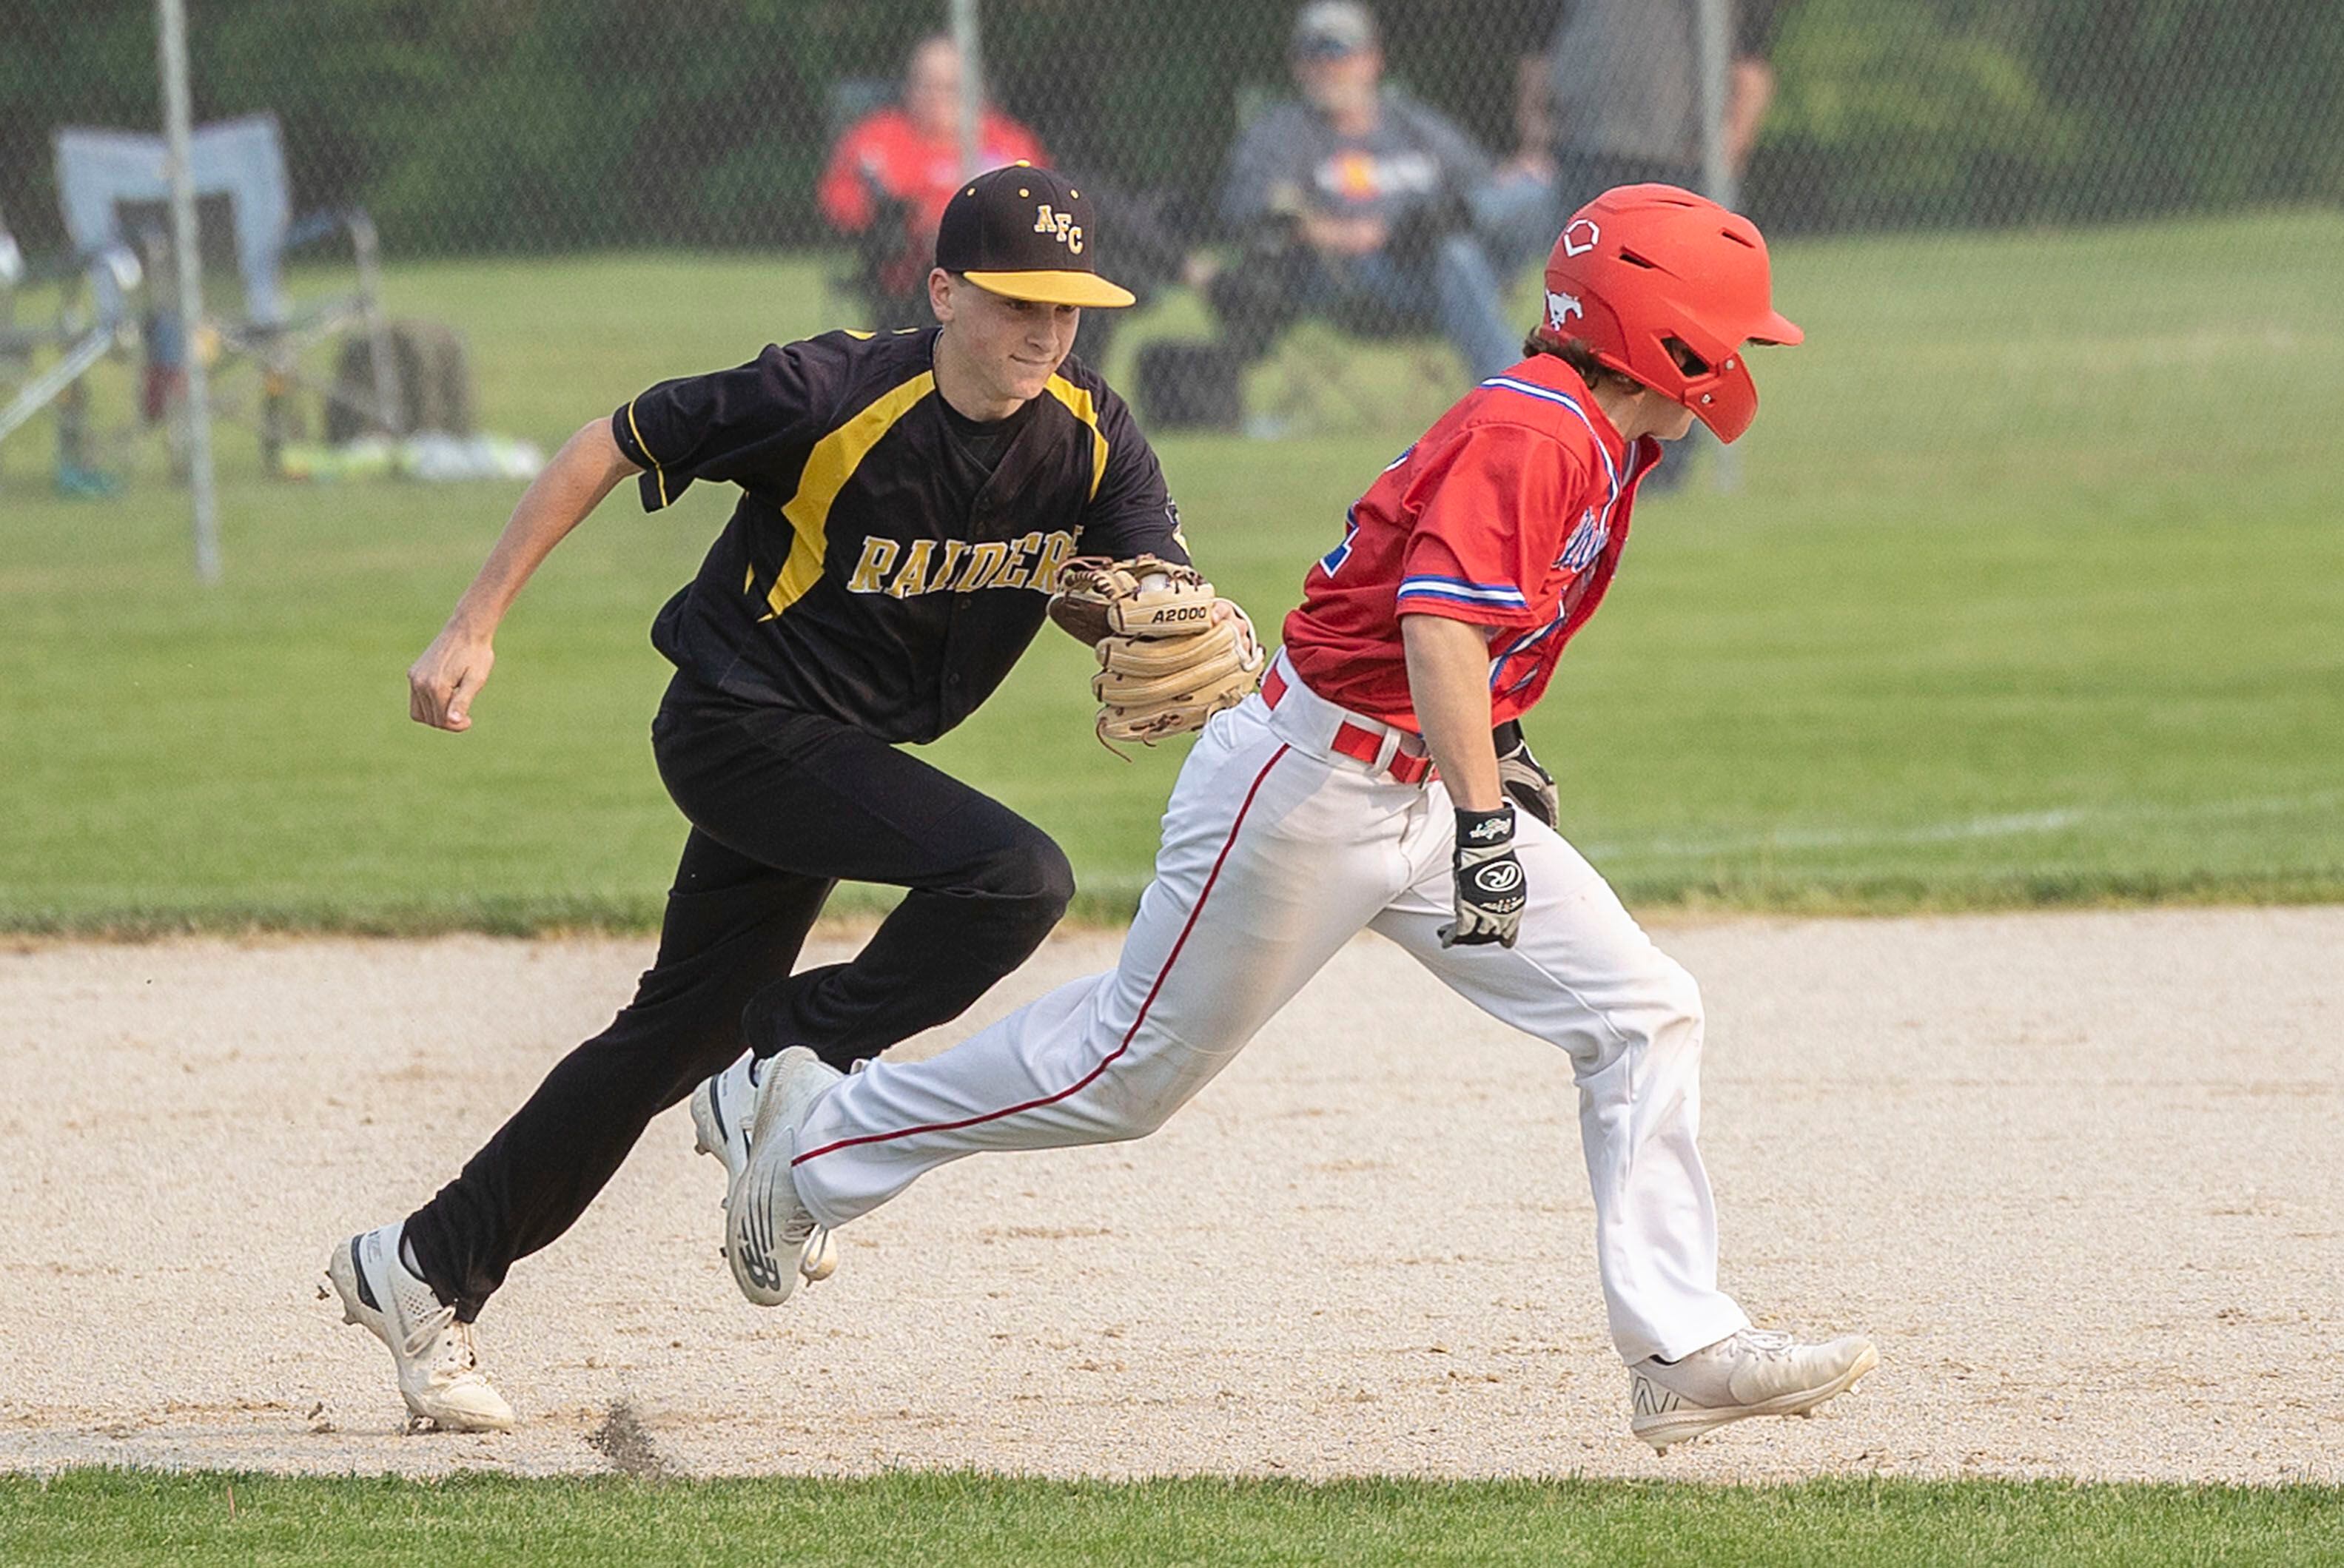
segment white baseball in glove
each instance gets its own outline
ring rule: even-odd
[[[1236,602],[1220,598],[1195,568],[1141,555],[1124,561],[1079,557],[1062,567],[1048,608],[1051,618],[1070,634],[1094,646],[1101,668],[1091,687],[1101,706],[1096,729],[1103,742],[1146,741],[1199,729],[1214,714],[1234,706],[1258,687],[1266,658],[1248,619]]]

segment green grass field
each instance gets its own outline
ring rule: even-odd
[[[1765,404],[1732,497],[1702,486],[1641,508],[1620,583],[1531,726],[1565,792],[1566,829],[1638,903],[1870,910],[2147,900],[2303,900],[2344,897],[2344,540],[2333,411],[2344,391],[2344,298],[2329,286],[2344,217],[2319,213],[2132,230],[1792,245],[1780,256],[1781,298],[1811,338],[1760,360]],[[712,490],[654,518],[617,498],[561,548],[511,618],[472,734],[429,734],[405,719],[403,676],[500,528],[515,487],[265,483],[246,434],[224,431],[227,583],[205,591],[188,575],[183,498],[147,474],[111,501],[52,499],[36,425],[0,467],[0,929],[125,930],[253,925],[390,930],[643,924],[654,918],[682,829],[652,771],[645,729],[665,672],[644,636],[653,610],[691,572],[729,504]],[[825,324],[829,308],[810,263],[651,256],[404,266],[394,275],[397,307],[452,320],[469,334],[488,424],[550,445],[657,377],[729,362]],[[1008,688],[935,759],[1028,813],[1067,845],[1097,915],[1120,914],[1146,875],[1177,748],[1120,762],[1092,741],[1080,649],[1047,636]],[[1272,628],[1353,497],[1412,431],[1410,393],[1394,393],[1395,426],[1281,439],[1170,437],[1161,447],[1200,559]],[[1369,386],[1398,362],[1351,349]]]
[[[1791,245],[1780,254],[1783,305],[1809,327],[1809,346],[1763,357],[1765,409],[1732,497],[1702,487],[1642,508],[1620,585],[1531,728],[1564,789],[1568,830],[1639,904],[1867,910],[2168,900],[2344,898],[2344,453],[2332,422],[2344,386],[2344,299],[2330,286],[2344,217],[2328,213],[2088,233]],[[726,499],[707,492],[655,518],[615,502],[562,548],[512,618],[471,735],[429,734],[406,721],[403,677],[500,527],[514,486],[278,485],[258,478],[248,437],[224,432],[227,583],[201,590],[187,572],[184,503],[146,453],[126,496],[95,503],[51,498],[39,426],[0,457],[0,930],[636,928],[653,920],[682,827],[653,776],[645,729],[665,673],[644,628],[723,520]],[[2229,1490],[1848,1481],[1751,1490],[1612,1482],[1080,1484],[913,1473],[864,1481],[308,1480],[84,1472],[0,1479],[0,1558],[9,1562],[1056,1562],[2299,1563],[2344,1560],[2344,1497],[2330,1489]],[[395,303],[469,334],[489,424],[549,445],[647,384],[831,324],[811,263],[650,256],[399,267]],[[1076,859],[1094,916],[1120,915],[1145,876],[1177,748],[1119,762],[1092,742],[1080,650],[1048,636],[999,699],[935,753],[1056,833]],[[1422,387],[1394,387],[1389,427],[1346,417],[1282,442],[1175,437],[1161,446],[1200,558],[1271,628],[1351,498],[1429,412]],[[1399,380],[1400,357],[1319,339],[1360,386]]]
[[[2344,1496],[2329,1488],[2238,1489],[1837,1480],[1775,1489],[1580,1481],[1451,1483],[1365,1480],[1329,1484],[1201,1480],[1064,1483],[965,1474],[900,1473],[862,1481],[525,1482],[479,1473],[437,1483],[80,1471],[44,1483],[0,1477],[0,1541],[12,1563],[800,1563],[1224,1564],[1269,1563],[1778,1564],[2304,1564],[2344,1559]]]

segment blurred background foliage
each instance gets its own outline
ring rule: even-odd
[[[190,15],[198,116],[269,110],[280,116],[301,206],[365,205],[399,255],[561,252],[644,246],[799,248],[825,237],[812,206],[813,181],[857,85],[887,83],[914,38],[943,25],[944,5],[851,0],[197,0]],[[2344,198],[2344,11],[2331,0],[1786,0],[1773,51],[1780,92],[1746,181],[1746,205],[1783,233],[2088,221]],[[1266,91],[1282,90],[1288,5],[1255,0],[996,0],[983,6],[986,62],[998,102],[1038,129],[1059,159],[1202,212],[1241,114]],[[143,0],[12,0],[9,47],[0,53],[0,208],[29,246],[56,242],[46,136],[64,123],[150,127],[157,122],[152,7]],[[1393,75],[1468,126],[1499,156],[1510,151],[1516,60],[1543,45],[1561,7],[1510,0],[1385,0],[1380,6]]]

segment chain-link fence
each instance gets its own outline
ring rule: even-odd
[[[662,246],[805,246],[831,236],[815,192],[832,146],[864,115],[896,101],[917,42],[949,26],[945,0],[678,0],[654,8],[611,0],[200,0],[190,10],[198,120],[267,110],[280,119],[293,185],[304,207],[364,204],[398,255]],[[1743,180],[1753,213],[1783,231],[2079,221],[2233,208],[2244,204],[2344,199],[2344,7],[2315,0],[1732,0],[1735,61],[1758,65],[1773,81]],[[1060,159],[1169,199],[1180,218],[1207,230],[1229,154],[1248,119],[1297,89],[1288,67],[1296,7],[1268,0],[985,0],[977,7],[993,101]],[[1388,81],[1445,117],[1496,160],[1524,151],[1523,80],[1549,64],[1592,97],[1605,75],[1536,55],[1601,55],[1619,94],[1668,95],[1670,72],[1692,68],[1698,0],[1386,0],[1375,8]],[[66,124],[153,128],[158,121],[153,9],[142,0],[17,0],[0,65],[0,206],[28,248],[59,239],[49,134]],[[1563,143],[1656,152],[1634,126],[1572,127],[1614,112],[1585,100],[1545,117]]]
[[[977,0],[989,106],[979,135],[986,162],[1030,155],[1096,181],[1116,216],[1103,256],[1150,297],[1191,300],[1186,330],[1198,341],[1272,337],[1314,313],[1449,344],[1470,366],[1503,349],[1479,290],[1518,341],[1528,269],[1576,200],[1623,177],[1733,184],[1776,241],[2202,219],[2275,209],[2333,213],[2344,191],[2344,5],[2319,0],[1385,0],[1372,10],[1265,0]],[[267,113],[278,122],[296,213],[359,206],[372,216],[387,260],[682,248],[822,254],[878,319],[909,309],[937,192],[958,174],[959,116],[944,0],[195,0],[190,22],[197,121]],[[52,135],[65,126],[156,127],[154,14],[145,0],[17,0],[0,61],[0,215],[27,256],[65,248]],[[1813,298],[1871,276],[1821,242],[1803,289]],[[207,251],[232,262],[224,206],[206,206]]]

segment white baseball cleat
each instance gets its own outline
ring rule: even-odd
[[[728,1190],[747,1164],[748,1135],[754,1113],[759,1063],[753,1055],[745,1052],[726,1070],[703,1081],[693,1091],[690,1103],[697,1152],[719,1157],[726,1167]]]
[[[1844,1336],[1821,1343],[1802,1343],[1783,1332],[1747,1329],[1667,1364],[1651,1358],[1631,1366],[1632,1432],[1661,1453],[1736,1421],[1765,1415],[1811,1415],[1824,1402],[1851,1390],[1879,1363],[1875,1347],[1863,1336]]]
[[[723,1071],[706,1079],[694,1091],[690,1101],[697,1152],[720,1157],[726,1169],[727,1192],[724,1206],[729,1211],[731,1192],[748,1164],[751,1133],[756,1109],[758,1087],[765,1063],[746,1052]],[[825,1280],[834,1271],[838,1255],[828,1230],[817,1227],[806,1242],[798,1271],[809,1282]]]
[[[762,1063],[744,1161],[732,1179],[726,1201],[726,1253],[738,1287],[752,1303],[775,1306],[789,1299],[801,1277],[812,1282],[827,1278],[836,1265],[831,1238],[799,1201],[792,1171],[798,1130],[815,1100],[844,1076],[803,1047],[792,1047]]]
[[[393,1354],[401,1397],[414,1416],[441,1430],[458,1432],[509,1431],[517,1423],[514,1410],[479,1367],[471,1324],[457,1321],[455,1309],[442,1304],[427,1283],[406,1267],[399,1255],[403,1224],[391,1224],[353,1236],[330,1254],[326,1273],[344,1306],[346,1322],[366,1327],[385,1343]]]

